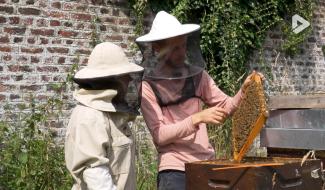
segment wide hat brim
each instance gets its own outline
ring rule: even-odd
[[[123,64],[119,67],[118,68],[104,69],[93,69],[86,67],[82,69],[75,74],[74,78],[79,79],[99,78],[102,77],[115,76],[132,73],[143,71],[143,68],[140,66],[136,64],[132,63],[127,63],[129,64]]]
[[[178,36],[188,34],[192,32],[196,31],[200,29],[200,26],[196,24],[182,24],[180,28],[179,26],[176,30],[175,28],[161,32],[155,31],[157,32],[150,32],[147,34],[137,38],[136,41],[137,42],[149,42],[162,40]]]

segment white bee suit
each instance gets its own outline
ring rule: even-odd
[[[131,130],[128,124],[134,117],[126,113],[116,112],[111,102],[112,98],[118,93],[114,90],[88,90],[80,89],[74,93],[74,97],[79,103],[73,111],[68,125],[65,142],[65,154],[66,164],[75,181],[75,183],[72,189],[83,190],[132,190],[136,188],[135,165],[134,153],[135,149]]]

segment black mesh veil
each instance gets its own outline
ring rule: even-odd
[[[144,80],[153,90],[161,106],[165,106],[173,104],[177,104],[193,97],[197,97],[196,93],[201,79],[201,74],[205,67],[205,63],[203,59],[200,47],[200,31],[196,31],[189,34],[175,37],[163,40],[147,42],[137,42],[143,55],[142,65],[145,69],[144,74]]]
[[[142,83],[143,71],[140,72],[130,73],[112,76],[84,79],[75,78],[73,79],[79,86],[81,88],[88,90],[103,90],[112,89],[117,90],[117,95],[113,97],[112,102],[116,110],[120,112],[124,112],[134,114],[139,114],[139,109],[141,102],[141,87]]]

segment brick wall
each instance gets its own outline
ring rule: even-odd
[[[278,51],[283,43],[283,36],[278,27],[268,32],[263,48],[262,54],[256,52],[251,56],[250,64],[253,68],[260,61],[260,57],[264,61],[266,65],[271,66],[271,74],[274,80],[269,83],[268,93],[271,95],[288,94],[294,95],[322,93],[325,93],[325,60],[324,56],[325,52],[325,1],[318,1],[313,12],[313,18],[311,23],[312,33],[308,37],[301,45],[302,52],[292,57],[287,56]],[[324,53],[322,50],[324,47]]]
[[[271,75],[274,81],[270,80],[266,82],[266,91],[268,95],[295,95],[318,94],[325,94],[325,2],[321,1],[318,1],[313,12],[313,18],[311,23],[312,31],[310,35],[301,45],[302,52],[293,57],[287,56],[277,51],[283,43],[283,36],[278,27],[268,32],[266,39],[264,43],[262,53],[256,51],[251,57],[249,63],[252,68],[256,67],[258,62],[262,59],[266,65],[271,66]],[[266,156],[266,148],[260,148],[259,137],[257,137],[248,155],[253,156]]]
[[[4,112],[4,104],[9,103],[15,105],[28,102],[28,97],[32,93],[38,101],[45,101],[54,94],[51,84],[64,81],[69,70],[74,63],[82,66],[87,63],[87,58],[93,48],[92,44],[94,40],[99,41],[110,41],[122,46],[130,57],[132,50],[131,45],[134,40],[134,28],[135,20],[128,6],[127,1],[97,1],[89,2],[85,1],[61,0],[0,0],[0,113],[0,117]],[[63,118],[68,115],[74,103],[71,96],[72,92],[69,90],[63,94],[64,98],[69,104],[65,105]],[[64,126],[61,121],[60,124],[56,125],[59,136],[64,130]]]

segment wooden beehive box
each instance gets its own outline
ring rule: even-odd
[[[244,158],[241,163],[233,161],[227,160],[203,161],[195,162],[186,164],[186,189],[189,190],[322,190],[321,164],[321,160],[307,160],[301,165],[302,159],[298,158]]]

